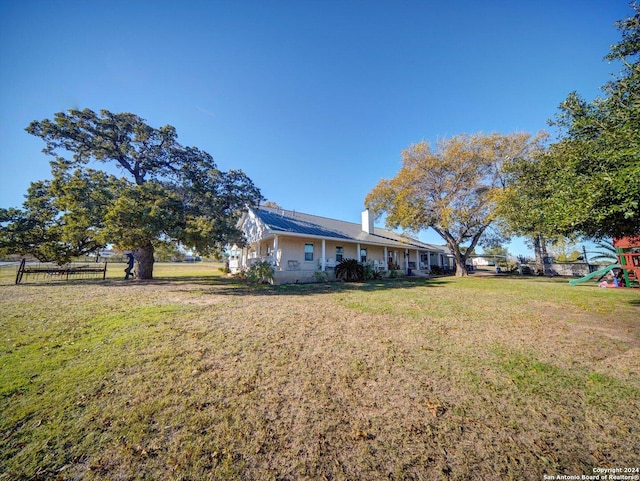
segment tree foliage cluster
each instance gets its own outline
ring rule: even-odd
[[[640,7],[633,4],[634,15],[617,23],[622,35],[621,41],[612,47],[605,59],[620,62],[623,70],[602,88],[603,95],[588,103],[574,91],[559,105],[559,111],[550,124],[559,128],[560,138],[532,162],[517,162],[509,166],[512,181],[505,194],[502,212],[516,233],[533,233],[545,236],[560,235],[578,235],[595,238],[635,236],[640,232]]]
[[[237,221],[242,210],[261,201],[260,191],[241,170],[220,171],[208,153],[194,147],[185,147],[178,143],[176,130],[170,126],[153,128],[138,116],[128,113],[115,114],[103,109],[98,113],[86,109],[57,113],[53,120],[34,121],[25,129],[31,134],[41,138],[45,143],[44,153],[51,156],[52,180],[32,182],[22,208],[0,209],[0,249],[34,256],[43,261],[68,262],[72,257],[93,252],[109,243],[134,252],[138,278],[152,278],[154,245],[179,244],[205,255],[218,253],[227,243],[242,243],[242,234],[237,227]],[[108,172],[115,165],[123,175],[118,176]],[[106,166],[101,171],[89,166],[97,164]]]
[[[431,227],[445,240],[456,261],[458,275],[465,275],[466,252],[472,252],[477,245],[495,245],[500,239],[496,232],[507,237],[515,234],[531,239],[539,264],[547,254],[547,248],[558,238],[583,236],[595,239],[640,235],[640,63],[640,6],[632,4],[633,16],[616,23],[622,35],[621,41],[612,47],[606,60],[622,62],[622,71],[602,88],[604,95],[589,103],[574,92],[559,106],[559,112],[550,124],[559,128],[559,138],[550,145],[546,133],[533,137],[528,134],[463,134],[439,141],[433,149],[426,141],[415,144],[402,152],[402,167],[394,178],[381,180],[365,199],[365,204],[377,215],[386,215],[386,226],[416,231]]]
[[[542,136],[533,137],[528,133],[494,134],[463,134],[438,141],[434,149],[428,142],[417,143],[402,152],[402,168],[394,179],[382,179],[365,199],[365,204],[377,217],[386,213],[386,224],[391,227],[414,231],[431,227],[443,238],[456,261],[457,275],[466,275],[465,265],[467,256],[482,241],[483,245],[495,244],[500,238],[496,229],[489,230],[496,220],[496,203],[506,181],[502,171],[505,163],[535,155],[541,147]]]

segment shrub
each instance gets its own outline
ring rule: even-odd
[[[431,274],[436,275],[441,275],[445,274],[444,270],[439,266],[435,265],[431,265]]]
[[[274,269],[270,262],[264,261],[258,261],[251,266],[246,272],[246,276],[249,281],[253,283],[272,283],[274,278]]]
[[[314,273],[314,278],[316,282],[328,282],[329,278],[328,272],[324,271],[317,271],[315,272]]]
[[[367,264],[363,266],[364,280],[378,280],[382,279],[382,274],[374,269],[371,265]]]
[[[344,259],[337,265],[335,269],[336,279],[341,279],[347,282],[356,282],[364,280],[365,276],[365,272],[364,268],[357,260],[353,259]]]

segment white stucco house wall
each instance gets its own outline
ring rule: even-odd
[[[229,251],[229,268],[233,274],[248,268],[257,261],[267,261],[274,266],[274,284],[315,281],[317,272],[325,272],[329,279],[333,279],[335,266],[343,259],[356,259],[371,266],[375,270],[386,272],[393,269],[403,273],[428,274],[433,266],[451,268],[451,258],[442,247],[424,243],[416,239],[374,226],[372,215],[366,209],[362,214],[360,223],[349,222],[277,208],[259,207],[247,211],[240,220],[240,225],[248,244],[243,248],[233,246]]]

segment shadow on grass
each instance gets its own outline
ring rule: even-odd
[[[239,296],[248,295],[255,296],[318,295],[330,293],[354,291],[376,291],[396,289],[405,289],[419,287],[438,287],[451,283],[451,279],[443,278],[430,279],[420,278],[411,278],[380,280],[374,280],[363,282],[336,282],[285,284],[278,285],[260,284],[249,284],[236,279],[220,278],[213,278],[206,281],[202,278],[193,278],[193,284],[213,287],[211,294]]]
[[[568,284],[570,280],[575,279],[575,277],[571,276],[561,276],[523,275],[507,273],[505,274],[497,274],[493,276],[483,276],[486,277],[492,277],[498,279],[504,279],[525,281],[532,282],[549,283]],[[585,283],[584,286],[588,286],[591,284]],[[579,284],[577,285],[581,286],[584,284]]]
[[[436,287],[451,284],[454,278],[442,277],[429,279],[417,277],[366,281],[349,283],[345,282],[307,283],[273,285],[267,284],[250,284],[239,279],[220,276],[169,276],[146,280],[98,279],[40,280],[26,281],[20,285],[37,287],[54,286],[121,287],[132,286],[174,286],[178,292],[191,290],[188,286],[199,286],[211,288],[211,294],[240,296],[245,295],[263,295],[267,296],[276,295],[316,295],[336,292],[357,291],[376,291],[394,289],[404,289],[418,287]]]
[[[38,287],[55,286],[120,287],[132,286],[174,286],[178,292],[190,290],[187,286],[199,286],[211,288],[211,294],[240,296],[245,295],[315,295],[333,292],[362,291],[375,291],[401,289],[405,289],[417,287],[440,287],[456,283],[460,279],[452,276],[447,276],[431,278],[417,277],[405,277],[394,279],[372,280],[364,282],[330,282],[271,285],[267,284],[250,284],[240,279],[218,275],[181,275],[179,276],[163,276],[148,280],[125,280],[121,278],[109,278],[105,280],[92,278],[78,279],[40,279],[25,279],[21,285]],[[534,276],[523,276],[506,274],[474,276],[472,273],[469,278],[503,281],[519,281],[566,284],[570,278],[560,277]]]

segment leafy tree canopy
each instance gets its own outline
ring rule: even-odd
[[[105,233],[104,208],[112,203],[123,183],[114,177],[103,172],[90,169],[71,171],[59,168],[53,163],[53,180],[31,182],[22,209],[0,209],[0,251],[5,254],[14,253],[33,256],[44,262],[68,263],[72,258],[95,252],[107,243]]]
[[[128,113],[115,114],[103,109],[98,113],[87,109],[56,113],[53,120],[34,121],[25,130],[43,139],[45,143],[44,152],[55,159],[51,161],[53,181],[33,182],[22,209],[5,209],[0,212],[0,249],[31,254],[43,260],[56,260],[63,262],[72,256],[95,250],[109,242],[134,252],[138,277],[152,278],[154,244],[161,242],[178,243],[206,255],[220,251],[226,243],[242,243],[242,235],[236,225],[240,212],[248,205],[255,205],[262,199],[260,192],[241,170],[220,171],[209,154],[194,147],[184,147],[178,143],[175,128],[168,126],[153,128],[138,116]],[[115,164],[124,174],[118,177],[87,167],[91,164]]]
[[[560,129],[561,139],[550,146],[547,152],[530,162],[515,163],[510,166],[514,181],[502,207],[512,229],[521,234],[552,236],[563,235],[579,235],[596,238],[631,236],[640,233],[640,9],[637,4],[632,6],[635,15],[616,23],[622,34],[622,40],[611,48],[606,60],[622,62],[622,72],[602,88],[604,96],[588,103],[576,93],[571,93],[559,107],[559,112],[551,123]]]
[[[507,180],[503,174],[503,165],[510,160],[529,156],[539,148],[539,137],[533,138],[527,133],[516,133],[508,135],[494,134],[462,134],[437,142],[434,150],[426,141],[412,145],[402,153],[402,168],[394,179],[382,179],[365,199],[365,204],[376,215],[386,214],[386,225],[393,228],[399,227],[415,231],[431,227],[444,239],[456,260],[458,275],[465,275],[466,252],[472,252],[484,236],[489,244],[499,243],[499,236],[489,228],[495,220],[496,198]],[[463,243],[467,248],[461,250]]]

